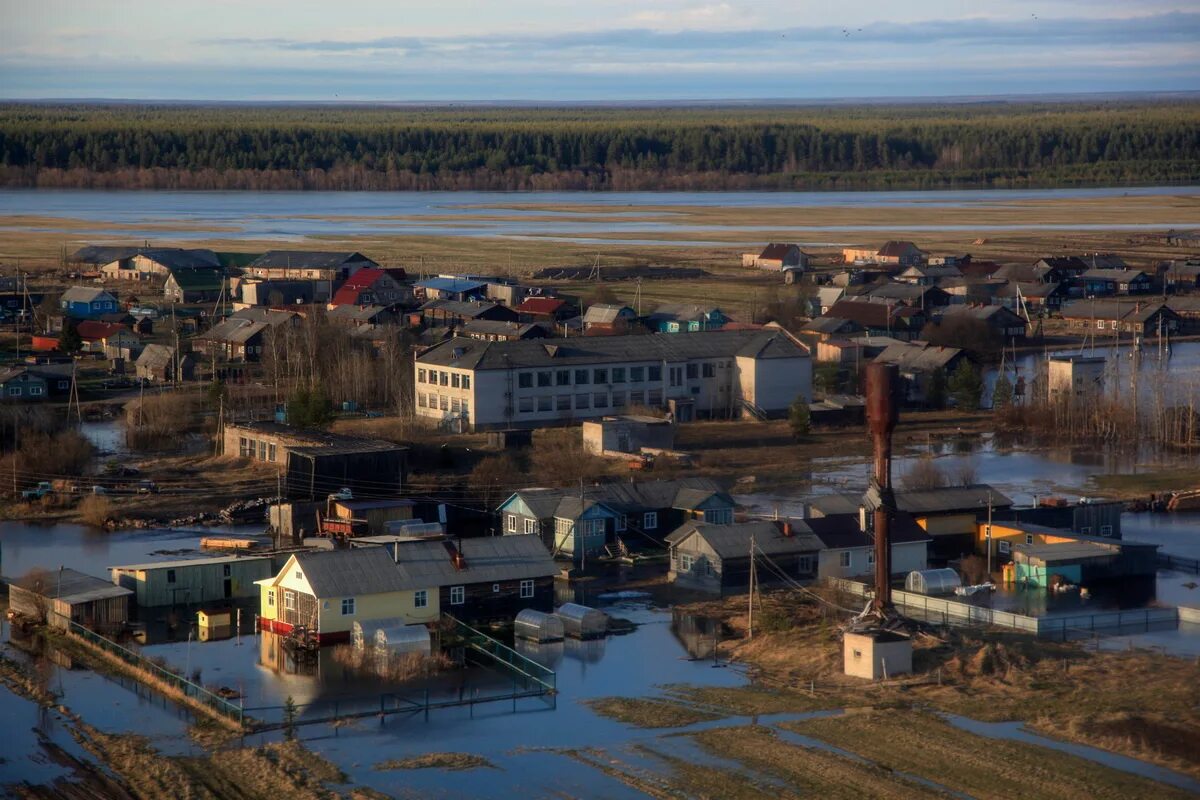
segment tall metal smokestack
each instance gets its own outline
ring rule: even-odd
[[[898,369],[895,365],[872,363],[867,366],[866,378],[868,427],[872,437],[874,450],[874,469],[867,496],[868,504],[874,511],[875,561],[875,591],[873,607],[877,614],[884,617],[891,609],[890,580],[891,566],[890,527],[895,508],[892,486],[892,438],[898,417]]]

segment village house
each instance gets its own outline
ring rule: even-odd
[[[105,322],[93,320],[84,320],[75,325],[75,329],[82,342],[81,351],[92,353],[105,353],[109,339],[122,333],[129,333],[129,328],[123,324],[112,322]]]
[[[322,303],[328,303],[331,298],[330,282],[323,280],[295,280],[240,278],[231,280],[231,292],[237,298],[233,304],[235,311],[239,311],[254,307],[289,306],[299,306]]]
[[[957,266],[945,265],[940,266],[916,263],[908,267],[896,275],[894,279],[898,282],[920,286],[936,286],[940,280],[963,277]]]
[[[686,522],[666,537],[669,550],[668,580],[677,586],[723,595],[744,593],[749,590],[752,545],[757,559],[770,558],[772,569],[761,563],[755,571],[758,585],[766,588],[787,587],[798,582],[808,583],[816,578],[823,543],[802,520],[771,520],[718,525],[695,521]]]
[[[1032,264],[1007,264],[995,273],[995,277],[1023,282],[1063,283],[1071,281],[1083,274],[1090,267],[1087,263],[1075,256],[1045,257]]]
[[[194,379],[195,362],[190,353],[183,353],[177,357],[175,347],[159,344],[148,344],[137,358],[135,363],[137,379],[160,383],[182,381],[190,381]]]
[[[414,287],[418,298],[426,301],[435,300],[450,300],[460,302],[467,302],[486,299],[488,281],[464,276],[443,275],[415,282]]]
[[[0,396],[9,401],[41,401],[68,396],[72,381],[72,365],[39,365],[35,366],[17,365],[6,369],[0,369]]]
[[[631,307],[612,304],[596,304],[588,306],[583,316],[583,325],[585,332],[627,333],[636,323],[638,318],[636,313]]]
[[[63,292],[59,299],[59,307],[65,317],[76,319],[98,319],[104,316],[120,312],[120,307],[116,297],[112,294],[102,289],[90,287],[72,287]]]
[[[223,292],[225,281],[223,273],[214,269],[171,268],[164,285],[164,298],[171,302],[187,304],[213,302],[219,299]]]
[[[389,270],[373,267],[365,267],[357,270],[338,288],[329,302],[328,308],[333,309],[342,306],[387,306],[409,304],[413,299],[413,292],[411,286],[398,280]]]
[[[846,513],[829,515],[792,522],[794,526],[802,523],[820,543],[815,576],[820,579],[872,576],[875,568],[874,535],[871,528],[874,521],[874,514]],[[917,523],[913,515],[900,510],[892,515],[889,537],[891,544],[891,574],[894,579],[914,570],[927,569],[932,535]]]
[[[550,334],[543,325],[535,323],[527,323],[492,320],[469,320],[458,327],[457,334],[464,337],[484,341],[511,341],[546,338]]]
[[[1024,339],[1027,333],[1027,325],[1026,320],[1004,306],[996,305],[981,306],[975,305],[951,305],[942,310],[937,320],[940,325],[953,320],[967,319],[983,323],[994,336],[1006,342],[1018,339]]]
[[[654,331],[662,333],[673,333],[712,330],[719,330],[731,319],[718,308],[689,304],[661,304],[647,318],[647,327]]]
[[[104,341],[104,358],[111,360],[120,359],[129,364],[133,364],[144,349],[145,343],[136,333],[123,329],[107,337]]]
[[[898,367],[903,386],[904,402],[913,405],[922,405],[929,401],[928,391],[934,374],[940,372],[945,376],[949,376],[966,356],[960,348],[933,345],[922,341],[891,344],[873,360],[878,363],[894,364]]]
[[[173,269],[186,269],[216,271],[222,266],[216,253],[208,249],[87,246],[78,250],[67,258],[69,263],[85,265],[97,271],[107,280],[143,280],[167,276]]]
[[[488,281],[485,291],[486,299],[514,309],[523,303],[526,298],[532,296],[540,296],[546,293],[553,294],[553,290],[548,290],[538,287],[529,286],[504,278],[495,278]]]
[[[526,298],[514,308],[520,316],[521,322],[549,323],[552,327],[555,323],[577,315],[578,311],[576,307],[563,298],[555,297],[537,297],[531,296]]]
[[[506,322],[516,322],[519,318],[518,313],[511,308],[495,303],[477,300],[471,301],[461,301],[445,299],[435,299],[427,302],[420,308],[423,324],[429,327],[457,327],[468,321],[483,320]]]
[[[359,270],[365,268],[379,268],[377,263],[358,252],[336,252],[293,250],[272,250],[255,259],[245,267],[245,274],[254,277],[275,280],[320,280],[334,282],[347,280]]]
[[[828,335],[863,333],[873,336],[888,336],[903,340],[915,338],[924,326],[926,315],[919,309],[894,303],[872,302],[869,298],[861,299],[843,299],[834,304],[824,316],[816,319],[803,327],[802,331]],[[842,320],[845,324],[831,325],[820,321],[824,319]]]
[[[813,298],[813,307],[809,316],[816,317],[826,314],[834,304],[846,296],[846,288],[838,286],[825,286],[818,288]]]
[[[60,567],[56,570],[35,571],[9,583],[9,609],[16,614],[34,621],[45,622],[52,628],[66,630],[73,623],[104,634],[113,635],[120,632],[127,624],[129,617],[129,602],[133,592],[97,577],[91,576],[69,568]]]
[[[1144,336],[1175,333],[1180,329],[1182,319],[1168,304],[1146,300],[1077,300],[1064,305],[1061,310],[1062,319],[1072,328],[1079,328],[1096,333],[1128,333]]]
[[[1047,392],[1049,401],[1077,402],[1095,399],[1101,395],[1106,371],[1106,358],[1102,356],[1085,356],[1074,354],[1052,355],[1047,360]]]
[[[1168,262],[1163,273],[1163,279],[1167,287],[1173,291],[1193,291],[1200,288],[1200,260],[1188,259]]]
[[[872,288],[864,294],[873,301],[892,302],[924,310],[947,305],[951,300],[950,295],[942,289],[929,284],[905,283],[888,282]]]
[[[885,264],[892,264],[902,266],[912,266],[922,263],[927,254],[910,241],[899,241],[893,240],[885,243],[876,253],[874,259],[876,263]]]
[[[336,324],[343,324],[355,327],[370,326],[376,327],[398,325],[402,320],[403,316],[398,306],[368,305],[364,306],[348,305],[341,305],[333,308],[326,312],[326,319],[330,322]]]
[[[716,525],[732,524],[735,501],[710,478],[686,478],[674,480],[602,484],[586,488],[581,497],[579,490],[538,488],[524,489],[513,494],[498,507],[505,536],[531,534],[539,536],[553,554],[578,559],[600,555],[606,546],[615,544],[618,539],[636,545],[662,542],[666,534],[692,518]]]
[[[133,591],[138,607],[153,607],[186,605],[255,597],[260,593],[254,583],[273,574],[271,555],[258,556],[227,556],[154,562],[109,567],[112,583]]]
[[[260,589],[260,624],[263,629],[286,634],[301,625],[313,633],[321,644],[347,641],[354,622],[362,624],[383,619],[401,619],[407,624],[431,623],[446,612],[469,624],[511,619],[525,607],[548,612],[554,607],[553,580],[557,568],[537,536],[471,538],[457,543],[446,540],[395,542],[387,545],[343,550],[302,552],[292,555],[276,576],[258,582]]]
[[[894,495],[897,509],[912,517],[918,527],[932,538],[927,549],[930,562],[941,563],[974,552],[975,525],[981,519],[986,519],[989,508],[996,515],[1005,513],[1012,508],[1012,500],[985,483],[967,486],[914,490],[897,490]],[[855,493],[840,493],[815,497],[810,502],[809,524],[819,518],[839,515],[854,516],[860,519],[862,527],[868,525],[871,514],[866,512],[863,495]],[[815,525],[813,531],[821,534]]]
[[[687,421],[696,415],[723,416],[744,413],[757,417],[782,416],[796,399],[811,400],[811,365],[808,350],[789,334],[776,328],[753,331],[712,331],[671,335],[618,336],[553,340],[485,342],[459,337],[437,344],[418,356],[415,363],[416,416],[441,423],[457,418],[469,429],[528,428],[567,424],[581,419],[605,416],[636,405],[672,409],[677,421]]]
[[[1200,295],[1192,296],[1176,296],[1170,297],[1167,301],[1168,308],[1179,316],[1179,332],[1190,333],[1200,331]]]
[[[1008,281],[995,295],[997,302],[1021,316],[1027,310],[1032,314],[1036,312],[1049,313],[1057,312],[1070,296],[1068,283],[1046,282],[1028,282]]]
[[[803,269],[807,268],[809,256],[801,251],[798,245],[783,243],[769,243],[760,253],[743,253],[742,258],[742,267],[778,271],[782,271],[788,268],[796,268]]]
[[[222,435],[223,454],[275,465],[284,472],[284,487],[290,497],[323,497],[344,488],[350,489],[356,497],[376,498],[397,493],[403,490],[407,475],[408,449],[390,442],[342,435],[324,431],[299,428],[268,421],[226,424]]]
[[[961,278],[947,278],[939,280],[938,287],[946,293],[950,304],[976,304],[989,305],[997,303],[996,297],[1004,288],[1007,284],[1003,281],[998,279]]]
[[[1115,295],[1132,295],[1148,293],[1153,289],[1151,276],[1140,270],[1118,269],[1102,269],[1094,268],[1086,270],[1079,279],[1085,295],[1089,297],[1099,297]]]

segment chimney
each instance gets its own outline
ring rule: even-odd
[[[781,532],[784,537],[789,538],[793,535],[793,531],[792,526],[790,520],[784,520],[781,527]]]
[[[873,363],[868,365],[866,385],[868,426],[873,439],[874,451],[874,472],[869,493],[874,498],[875,580],[874,611],[881,617],[886,616],[891,609],[890,583],[891,569],[890,524],[896,506],[892,489],[892,438],[898,415],[898,368],[893,365]],[[865,508],[861,521],[866,521]]]

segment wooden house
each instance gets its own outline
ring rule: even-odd
[[[771,560],[773,569],[757,569],[759,584],[764,587],[786,586],[792,582],[808,582],[816,577],[822,543],[802,520],[771,520],[718,525],[689,520],[666,537],[670,556],[668,580],[677,586],[724,595],[748,592],[752,542],[756,559],[765,556]]]
[[[66,629],[69,621],[103,633],[114,633],[125,627],[129,617],[129,601],[134,592],[107,581],[67,568],[33,572],[9,584],[9,609],[15,613],[37,622],[44,622],[55,628]]]
[[[1141,270],[1119,269],[1103,269],[1096,268],[1085,271],[1079,278],[1085,295],[1089,297],[1099,297],[1115,295],[1134,295],[1148,293],[1153,289],[1153,282],[1151,276]]]
[[[273,572],[271,556],[222,556],[220,557],[176,560],[109,567],[113,583],[133,591],[139,607],[186,605],[258,596],[259,592],[254,583],[270,576]]]
[[[790,268],[806,268],[809,256],[802,252],[798,245],[787,243],[770,243],[758,253],[746,253],[742,255],[742,266],[766,270],[781,271]]]

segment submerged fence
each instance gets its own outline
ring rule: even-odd
[[[147,672],[154,678],[177,690],[189,698],[236,722],[240,725],[244,725],[245,719],[243,708],[149,659],[144,656],[117,643],[65,617],[58,615],[69,633],[94,645],[120,659],[131,666]]]
[[[1119,611],[1101,611],[1083,614],[1070,614],[1037,617],[970,604],[964,602],[899,590],[892,590],[892,602],[908,613],[920,615],[928,621],[941,621],[945,623],[991,625],[1029,632],[1039,636],[1056,636],[1117,629],[1133,626],[1176,626],[1179,621],[1179,610],[1175,608],[1153,608]],[[861,582],[835,578],[832,582],[836,588],[857,596],[869,596],[872,588]]]
[[[485,666],[494,666],[511,675],[516,681],[524,683],[527,690],[551,693],[556,692],[556,672],[527,657],[489,636],[467,625],[451,615],[447,614],[443,617],[452,624],[450,635],[460,638],[464,645],[469,650],[481,656]]]
[[[1178,556],[1167,553],[1157,553],[1157,564],[1159,568],[1176,570],[1194,573],[1200,573],[1200,559],[1191,558]]]

